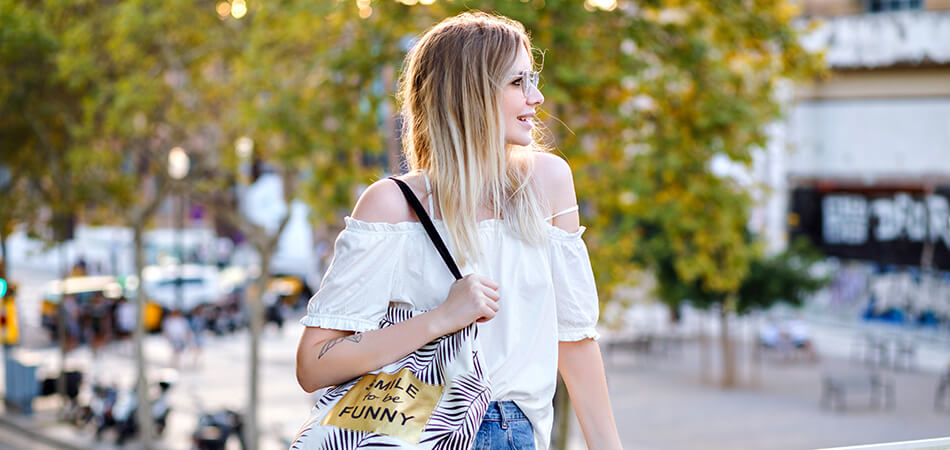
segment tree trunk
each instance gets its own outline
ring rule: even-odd
[[[137,220],[133,223],[135,270],[139,281],[137,286],[136,303],[137,307],[136,324],[133,334],[136,370],[136,387],[139,406],[136,411],[140,441],[143,449],[152,449],[152,432],[151,404],[148,393],[148,388],[146,368],[146,358],[144,346],[145,323],[144,323],[146,300],[143,275],[145,263],[144,241],[143,237],[144,229],[144,220]]]
[[[570,425],[571,403],[566,387],[562,379],[558,375],[557,382],[557,386],[554,398],[554,426],[552,440],[552,448],[555,450],[566,450],[568,443],[570,432]]]
[[[700,316],[698,325],[699,343],[699,354],[700,376],[701,381],[704,383],[710,382],[711,377],[710,375],[709,340],[706,333],[705,326],[706,317],[705,316],[705,311],[698,314]]]
[[[67,403],[66,382],[66,378],[65,374],[66,370],[65,362],[67,347],[66,314],[65,305],[65,282],[69,275],[69,270],[65,246],[65,241],[61,241],[59,246],[60,254],[60,261],[62,272],[63,289],[57,315],[57,329],[58,339],[60,346],[60,363],[59,376],[57,379],[57,392],[63,402],[64,408]]]
[[[247,450],[257,450],[259,446],[259,433],[257,415],[259,392],[259,343],[261,331],[263,327],[263,296],[267,285],[272,250],[261,249],[261,261],[260,274],[255,283],[255,288],[246,299],[246,303],[249,315],[250,339],[249,396],[245,424],[247,430],[246,435]]]
[[[9,265],[9,261],[6,244],[6,240],[8,236],[0,229],[0,274],[0,278],[7,279],[7,266]],[[3,226],[0,224],[0,228]]]
[[[730,311],[733,309],[728,306],[733,300],[733,298],[729,298],[720,310],[720,330],[722,357],[722,371],[721,386],[724,388],[734,387],[736,384],[736,370],[735,351],[729,332],[730,323],[729,318]]]
[[[390,174],[397,175],[402,173],[401,146],[397,120],[398,112],[394,103],[391,100],[387,103],[389,110],[384,119],[384,127],[386,131],[386,144],[387,162]],[[382,85],[386,87],[387,91],[392,87],[394,83],[395,69],[390,65],[385,65],[382,70],[383,81]],[[392,98],[392,92],[387,92],[386,99]]]
[[[759,334],[761,318],[757,313],[756,315],[751,317],[753,325],[749,342],[751,343],[750,372],[751,381],[756,385],[760,385],[761,381],[761,365],[762,361],[761,354],[761,344],[759,340]]]

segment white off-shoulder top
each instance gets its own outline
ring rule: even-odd
[[[478,324],[479,354],[493,390],[493,401],[515,401],[533,424],[537,448],[548,449],[553,420],[552,400],[556,387],[558,342],[600,338],[595,329],[599,316],[598,298],[587,248],[581,237],[584,227],[572,234],[549,224],[546,246],[533,246],[523,241],[499,219],[489,219],[477,224],[484,253],[480,261],[460,267],[462,274],[478,273],[499,283],[500,308],[494,320]],[[336,239],[333,260],[317,293],[310,299],[307,314],[301,321],[304,326],[361,332],[376,329],[390,302],[400,302],[421,310],[432,310],[445,300],[454,279],[419,222],[387,223],[370,223],[347,217],[346,226]],[[436,228],[451,250],[451,238],[442,221],[434,220]]]

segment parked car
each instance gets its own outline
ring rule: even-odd
[[[127,293],[127,297],[134,297],[134,291],[137,286],[137,278],[133,276],[125,277],[118,279],[112,276],[78,276],[49,282],[46,286],[43,299],[41,303],[41,325],[55,337],[57,333],[58,319],[58,312],[64,297],[74,295],[80,314],[87,312],[94,297],[100,295],[109,300],[114,300]],[[156,331],[160,329],[162,314],[162,306],[147,300],[145,312],[145,327],[147,331]]]
[[[219,274],[219,269],[215,266],[186,264],[182,265],[147,266],[143,269],[144,287],[146,294],[150,300],[156,303],[166,310],[179,309],[183,311],[190,311],[199,305],[219,303],[233,288],[229,283],[223,283]],[[179,299],[179,283],[181,291],[181,299]]]

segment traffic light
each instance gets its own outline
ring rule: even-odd
[[[19,335],[17,316],[14,296],[12,292],[10,297],[6,297],[7,289],[7,283],[4,279],[0,278],[0,341],[5,345],[14,345],[18,343]]]

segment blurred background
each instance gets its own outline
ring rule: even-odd
[[[613,406],[625,448],[656,449],[728,448],[781,449],[818,448],[938,438],[950,434],[950,1],[946,0],[585,0],[446,1],[442,0],[164,0],[0,0],[0,289],[4,354],[0,448],[288,448],[314,401],[295,384],[294,354],[306,305],[332,256],[332,243],[362,189],[381,177],[406,170],[400,155],[401,118],[393,97],[404,56],[421,33],[441,19],[472,8],[499,13],[523,22],[532,37],[542,75],[544,142],[573,166],[581,214],[600,292],[602,340]],[[554,448],[585,448],[566,396],[557,395]],[[942,441],[901,448],[946,448]]]

